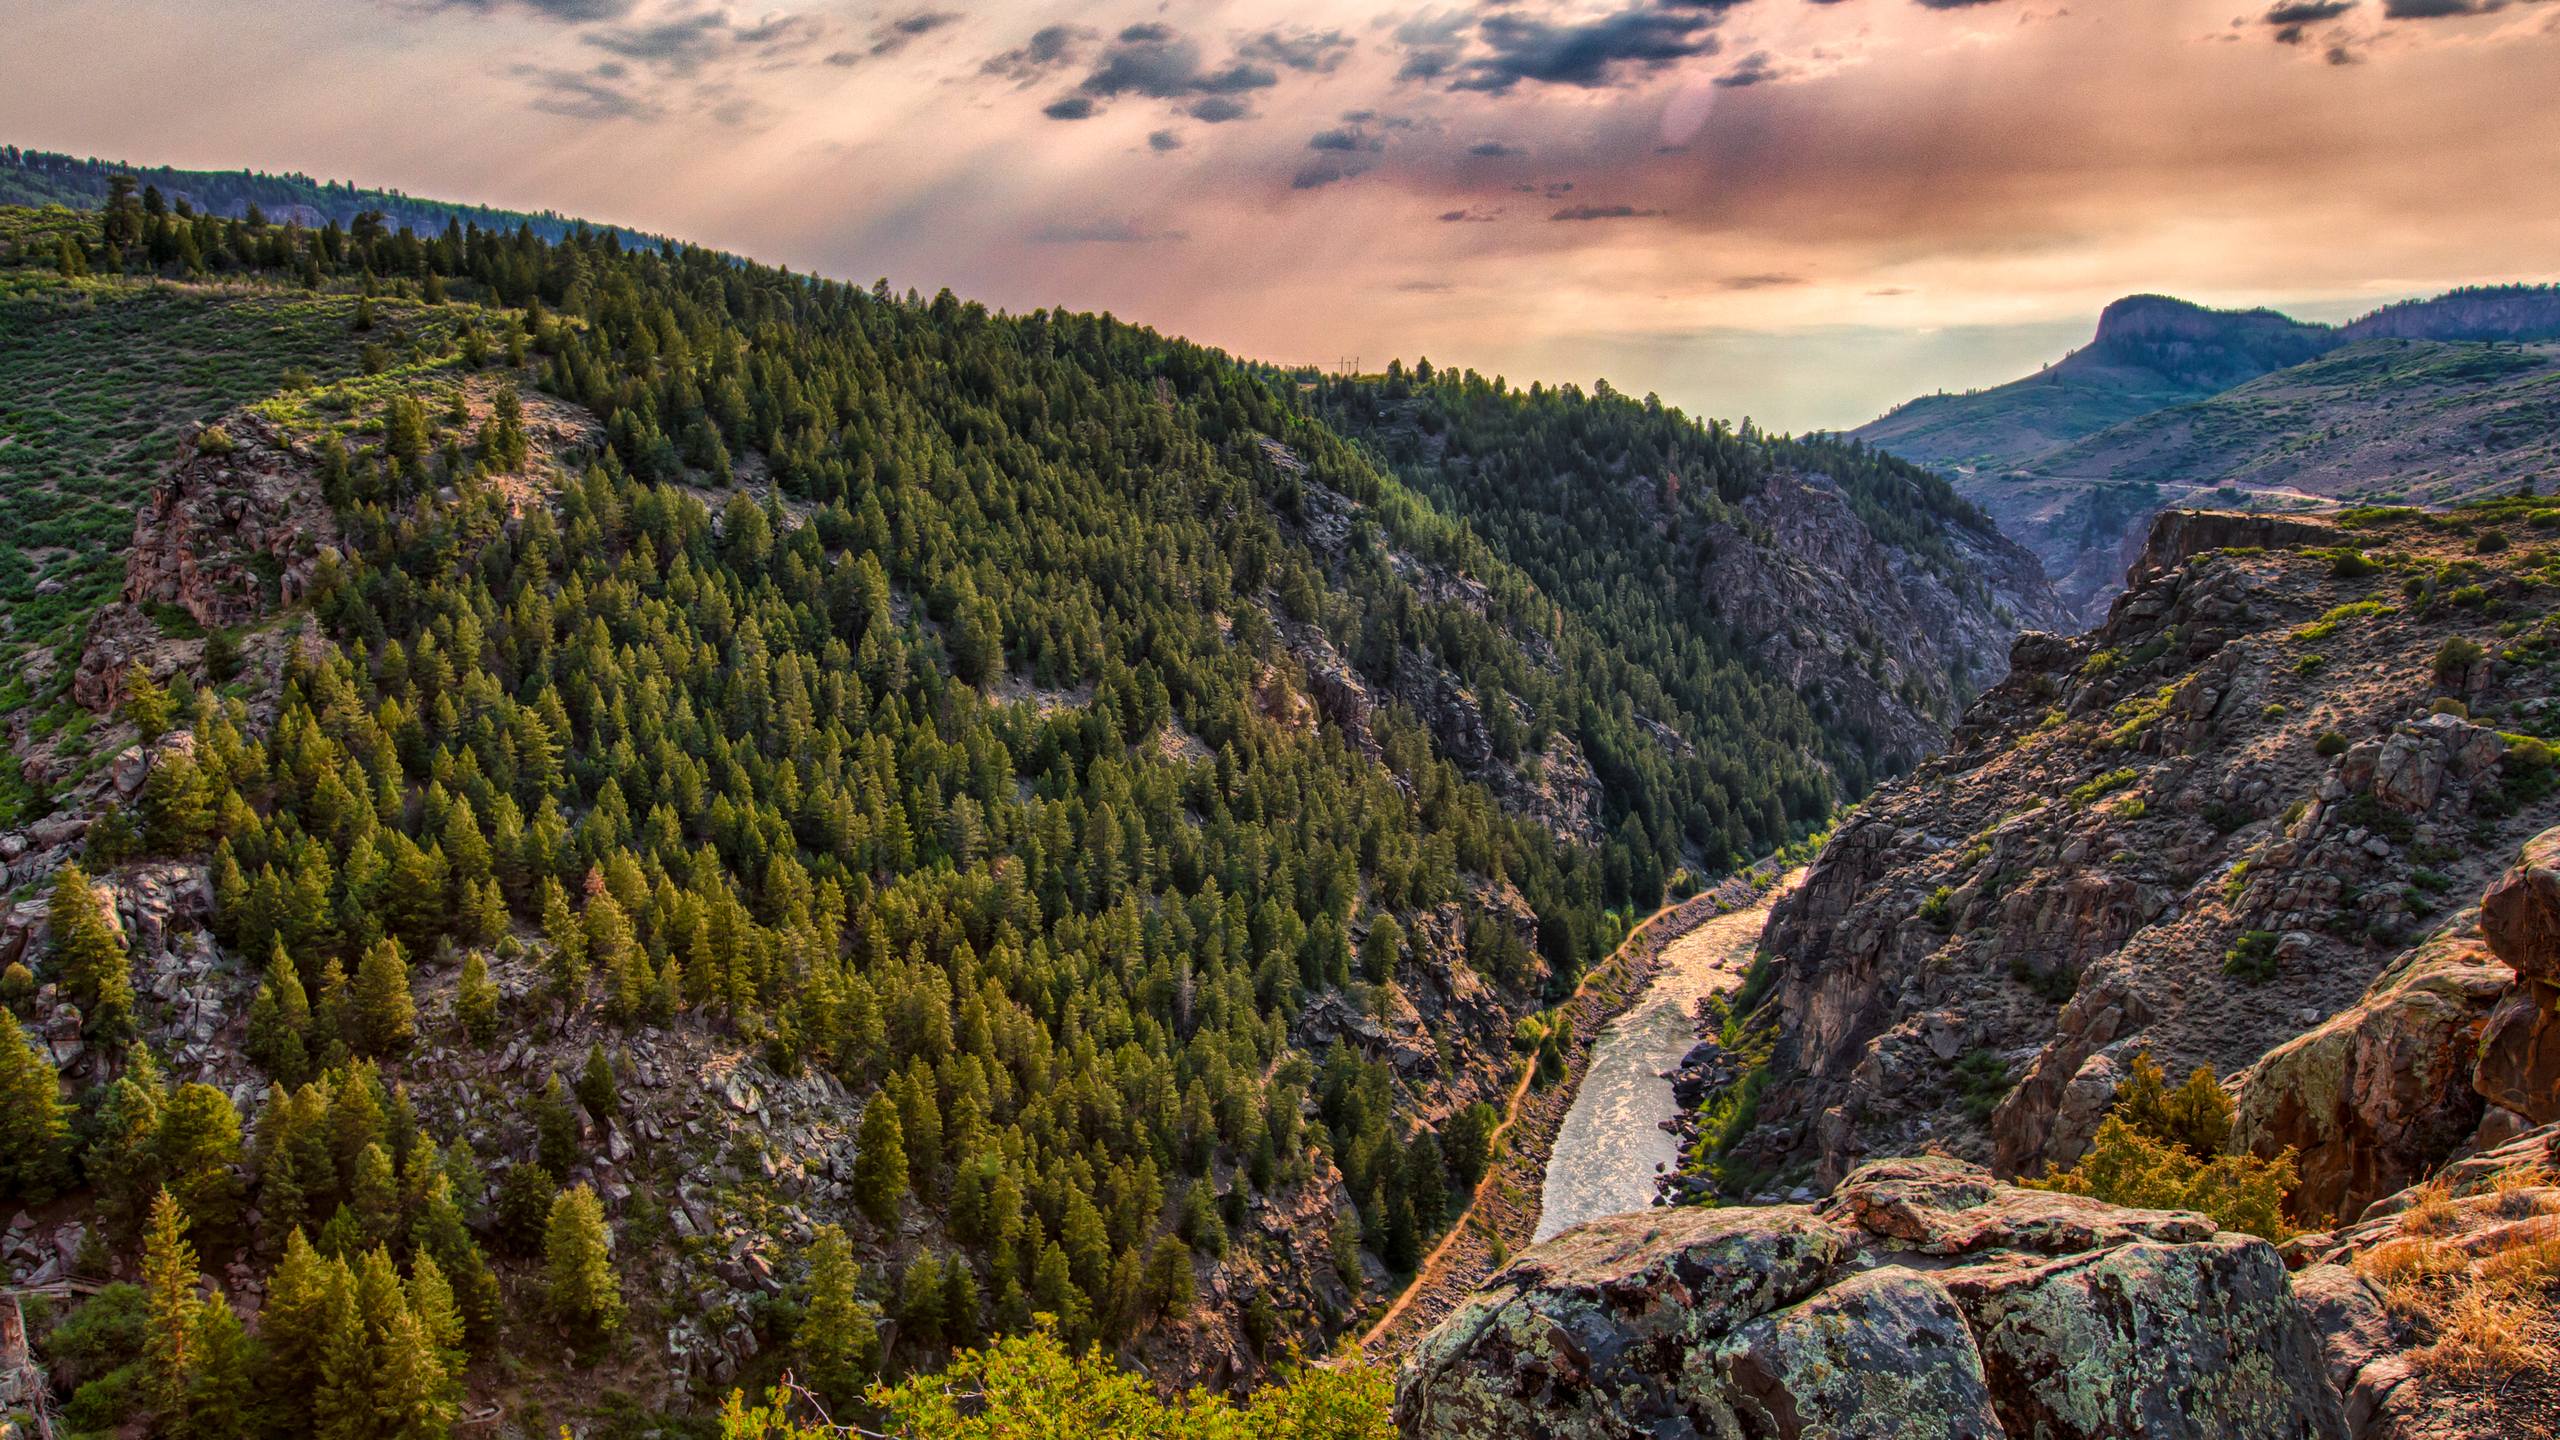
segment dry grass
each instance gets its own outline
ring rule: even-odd
[[[2404,1235],[2423,1236],[2444,1234],[2457,1227],[2460,1215],[2446,1183],[2439,1176],[2418,1188],[2409,1207],[2400,1214],[2401,1231]]]
[[[2560,1180],[2545,1166],[2527,1164],[2507,1167],[2495,1173],[2487,1181],[2488,1192],[2496,1197],[2496,1212],[2502,1216],[2513,1219],[2560,1212],[2560,1184]]]
[[[2495,1248],[2475,1258],[2438,1234],[2459,1224],[2461,1212],[2441,1190],[2432,1187],[2403,1217],[2403,1235],[2358,1256],[2354,1267],[2381,1291],[2387,1307],[2431,1338],[2410,1357],[2420,1369],[2452,1383],[2483,1383],[2560,1372],[2560,1318],[2556,1318],[2549,1298],[2560,1281],[2560,1227],[2518,1227]],[[2541,1185],[2521,1182],[2495,1190],[2502,1204],[2508,1195],[2549,1194]]]

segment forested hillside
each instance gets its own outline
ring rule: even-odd
[[[696,1413],[787,1368],[846,1407],[869,1376],[933,1368],[956,1346],[1049,1325],[1176,1379],[1243,1381],[1383,1297],[1477,1175],[1516,1030],[1689,867],[1715,867],[1799,836],[1872,771],[1745,656],[1697,658],[1587,584],[1564,601],[1368,460],[1263,371],[1113,319],[860,289],[606,232],[277,224],[180,210],[122,185],[103,212],[0,210],[0,321],[15,335],[3,441],[24,564],[9,584],[6,979],[12,1256],[89,1299],[36,1325],[78,1429],[143,1419],[170,1433],[431,1434],[483,1407],[568,1418],[614,1402]]]
[[[156,191],[171,209],[181,204],[225,219],[246,219],[254,208],[265,221],[317,227],[333,221],[347,227],[363,214],[379,215],[390,228],[406,227],[425,233],[441,230],[450,222],[506,232],[528,227],[545,240],[559,240],[575,230],[611,230],[627,244],[655,244],[657,238],[626,229],[596,225],[551,211],[526,212],[422,199],[394,191],[321,180],[298,173],[274,174],[250,170],[214,171],[161,166],[148,167],[0,145],[0,205],[97,210],[107,208],[119,177],[132,180],[137,197]]]
[[[1399,363],[1381,378],[1329,380],[1319,391],[1322,414],[1442,508],[1466,517],[1471,527],[1640,671],[1661,678],[1679,731],[1722,748],[1757,733],[1819,757],[1849,795],[1935,750],[1960,707],[2005,672],[2008,641],[2020,628],[2058,626],[2062,616],[2035,563],[1936,475],[1848,440],[1780,438],[1693,420],[1677,410],[1600,387],[1521,388],[1423,362],[1409,374]]]

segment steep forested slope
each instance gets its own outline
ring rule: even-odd
[[[2008,640],[2021,628],[2059,625],[2061,614],[2032,557],[2008,542],[1940,477],[1849,441],[1783,439],[1692,420],[1677,410],[1601,388],[1514,389],[1471,372],[1430,371],[1327,383],[1319,393],[1324,415],[1442,507],[1456,514],[1635,665],[1666,683],[1684,734],[1719,737],[1780,724],[1791,741],[1823,756],[1850,795],[1935,749],[1961,705],[2005,672]]]
[[[1732,657],[1666,681],[1602,595],[1561,603],[1438,507],[1387,476],[1259,369],[1110,319],[863,290],[614,234],[259,223],[121,199],[102,212],[0,210],[0,325],[25,336],[5,440],[22,524],[6,724],[18,771],[0,844],[15,902],[0,923],[12,1120],[13,1270],[112,1283],[45,1342],[84,1424],[194,1425],[223,1385],[253,1386],[252,1429],[434,1434],[466,1404],[578,1415],[607,1387],[680,1410],[788,1365],[842,1401],[866,1373],[934,1366],[955,1344],[1052,1323],[1176,1378],[1242,1378],[1343,1326],[1412,1259],[1475,1172],[1516,1029],[1687,865],[1761,851],[1802,832],[1863,777],[1787,691]],[[142,1354],[115,1316],[220,1340]],[[115,506],[139,512],[125,550],[99,531]],[[217,1276],[220,1316],[185,1281]]]

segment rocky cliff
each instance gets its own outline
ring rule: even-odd
[[[2544,732],[2560,724],[2541,607],[2548,552],[2526,548],[2538,507],[2522,500],[2445,515],[2365,514],[2339,525],[2210,515],[2164,518],[2105,624],[2075,641],[2030,634],[2016,644],[2012,674],[1964,717],[1951,749],[1845,821],[1767,929],[1775,1048],[1753,1131],[1734,1147],[1735,1172],[1835,1184],[1864,1159],[1933,1144],[2015,1175],[2078,1156],[2137,1048],[2179,1071],[2202,1064],[2227,1077],[2366,1000],[2367,988],[2504,868],[2523,841],[2560,816]],[[2406,1163],[2366,1157],[2314,1188],[2314,1205],[2342,1204],[2407,1180]]]
[[[2347,1432],[2314,1326],[2273,1246],[2186,1213],[2139,1211],[1999,1185],[1979,1169],[1941,1158],[1870,1164],[1817,1205],[1640,1213],[1594,1221],[1521,1256],[1413,1351],[1398,1380],[1398,1426],[1410,1440],[1502,1440],[1536,1434],[1575,1440],[1645,1436],[1996,1437],[2343,1437]]]

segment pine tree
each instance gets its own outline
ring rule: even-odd
[[[130,1023],[134,1000],[129,965],[121,938],[110,925],[103,900],[84,869],[74,862],[58,870],[48,911],[54,952],[93,1033],[120,1036]]]
[[[543,1240],[548,1304],[552,1317],[565,1326],[607,1336],[619,1328],[623,1313],[619,1279],[610,1260],[608,1232],[601,1205],[591,1189],[582,1184],[562,1192],[554,1201]]]
[[[855,1300],[858,1274],[847,1238],[839,1227],[825,1224],[818,1229],[812,1249],[808,1297],[796,1342],[800,1365],[809,1383],[833,1405],[850,1405],[859,1398],[871,1371],[878,1333],[869,1313]]]
[[[897,1219],[900,1197],[908,1185],[908,1167],[895,1105],[882,1094],[866,1106],[858,1131],[853,1183],[857,1206],[877,1225],[888,1227]]]
[[[283,1256],[270,1275],[268,1293],[258,1319],[265,1352],[259,1371],[261,1389],[286,1409],[277,1419],[286,1433],[308,1433],[313,1399],[322,1381],[324,1357],[332,1337],[353,1324],[352,1281],[344,1266],[321,1255],[298,1228],[289,1236]]]
[[[259,1396],[253,1384],[258,1362],[258,1350],[225,1296],[217,1291],[200,1302],[190,1322],[190,1346],[195,1360],[185,1399],[185,1422],[176,1432],[185,1440],[247,1440],[258,1433]]]
[[[144,1356],[146,1398],[156,1419],[173,1428],[181,1426],[186,1416],[188,1391],[195,1374],[194,1325],[199,1277],[196,1253],[185,1237],[186,1220],[178,1201],[164,1189],[153,1202],[143,1244],[142,1273],[146,1304]]]
[[[165,1194],[173,1196],[195,1229],[219,1247],[231,1243],[240,1208],[240,1183],[234,1170],[242,1160],[242,1127],[237,1108],[224,1092],[210,1085],[192,1082],[176,1088],[163,1108],[154,1143]]]
[[[60,1098],[58,1074],[50,1058],[25,1033],[14,1014],[0,1006],[0,1195],[29,1203],[48,1201],[63,1178],[69,1147],[69,1109]]]
[[[486,958],[479,950],[472,950],[465,958],[460,976],[456,1001],[457,1012],[466,1034],[476,1044],[485,1048],[495,1042],[498,1026],[499,991],[489,977]]]
[[[397,942],[386,938],[367,950],[354,981],[353,1016],[358,1046],[367,1055],[391,1055],[406,1049],[414,1035],[415,1010],[407,965]]]
[[[121,713],[146,743],[155,741],[168,732],[176,712],[167,691],[156,682],[137,659],[129,665],[122,679]]]
[[[155,855],[189,854],[207,847],[213,824],[213,799],[203,773],[189,753],[174,747],[154,759],[139,798],[145,848]]]
[[[592,1043],[575,1089],[577,1097],[589,1115],[599,1126],[609,1122],[618,1112],[618,1095],[613,1068],[600,1043]]]
[[[298,972],[279,938],[273,945],[266,975],[250,1007],[246,1047],[248,1055],[276,1082],[296,1088],[309,1076],[310,1067],[306,1036],[310,1020],[310,1006]]]

